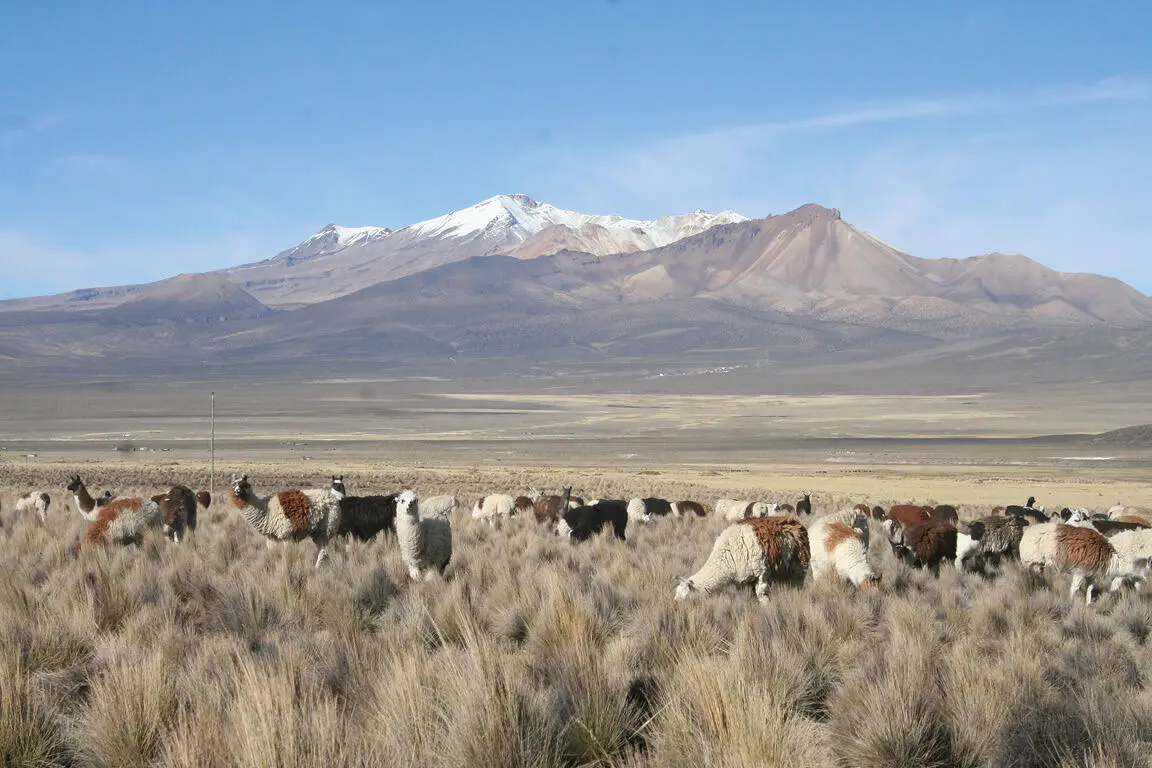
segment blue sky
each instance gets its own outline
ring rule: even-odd
[[[1024,253],[1056,269],[1109,273],[1152,293],[1152,51],[1152,3],[969,2],[945,11],[923,2],[706,3],[671,0],[562,0],[492,3],[274,2],[6,3],[0,39],[0,298],[147,280],[267,258],[326,224],[401,226],[504,192],[522,192],[565,208],[646,218],[701,208],[767,216],[810,202],[840,208],[845,218],[915,255],[962,257],[995,250]]]

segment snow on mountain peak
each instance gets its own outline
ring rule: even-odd
[[[392,230],[387,228],[373,227],[343,227],[333,223],[326,226],[308,239],[305,243],[321,240],[330,241],[341,247],[347,247],[354,244],[376,240],[391,234]]]
[[[617,215],[593,215],[577,213],[536,201],[524,194],[511,194],[491,197],[470,207],[412,225],[403,230],[420,237],[482,238],[493,241],[521,242],[549,227],[560,225],[576,230],[587,225],[600,226],[612,231],[641,237],[647,247],[658,247],[717,225],[749,220],[742,215],[729,211],[715,215],[699,209],[691,214],[663,217],[651,221],[627,219]]]

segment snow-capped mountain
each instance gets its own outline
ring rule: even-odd
[[[591,215],[569,211],[536,201],[523,194],[494,196],[468,208],[414,224],[400,231],[419,236],[463,238],[482,237],[503,242],[511,238],[522,241],[550,227],[561,226],[577,231],[589,225],[599,227],[619,236],[620,242],[627,244],[635,241],[638,246],[659,247],[718,225],[749,220],[744,216],[728,210],[715,215],[699,209],[691,214],[667,216],[648,221],[628,219],[615,215]]]
[[[379,227],[360,227],[354,228],[342,227],[335,224],[329,224],[300,244],[282,252],[268,261],[289,266],[323,255],[337,252],[349,247],[378,241],[392,234],[393,230]]]
[[[300,244],[268,260],[226,270],[223,274],[272,307],[292,307],[337,297],[372,285],[475,256],[508,254],[521,258],[534,258],[564,250],[578,250],[601,256],[658,248],[719,225],[748,221],[747,217],[731,211],[714,214],[702,211],[647,220],[628,219],[614,215],[589,215],[561,209],[520,194],[494,196],[472,206],[395,230],[367,227],[353,229],[329,225]]]

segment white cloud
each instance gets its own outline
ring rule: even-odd
[[[578,200],[597,200],[623,195],[625,203],[643,207],[641,214],[683,205],[690,199],[709,199],[725,192],[760,164],[764,155],[786,140],[797,140],[805,136],[863,126],[999,113],[1013,113],[1099,103],[1141,101],[1149,98],[1149,83],[1136,77],[1113,77],[1088,85],[1069,85],[1026,92],[979,93],[951,97],[859,105],[815,116],[739,126],[731,126],[656,138],[625,146],[595,146],[534,151],[520,160],[523,174],[545,179],[544,187],[561,186],[571,191]]]

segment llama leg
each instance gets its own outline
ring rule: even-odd
[[[1094,588],[1094,583],[1089,580],[1086,592],[1086,605],[1091,605]]]
[[[1083,581],[1084,577],[1080,574],[1074,574],[1071,581],[1070,598],[1074,599]]]
[[[328,552],[326,546],[320,545],[317,557],[315,564],[315,567],[320,567],[322,563],[328,559]]]
[[[769,580],[768,582],[766,574],[762,574],[758,580],[755,587],[755,594],[758,600],[763,604],[768,602]]]

